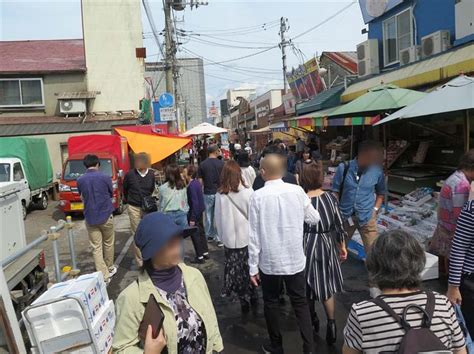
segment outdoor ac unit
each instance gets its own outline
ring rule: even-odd
[[[378,39],[370,39],[357,45],[358,71],[358,76],[362,77],[370,75],[377,74],[380,72],[379,64]]]
[[[418,46],[412,46],[401,50],[400,51],[399,56],[400,66],[408,65],[409,64],[418,60],[419,60],[420,53],[420,47]]]
[[[86,111],[86,100],[84,99],[62,99],[64,100],[60,100],[60,112],[67,115],[72,114],[78,114],[85,113]]]
[[[474,0],[455,0],[455,29],[456,41],[467,36],[474,34]]]
[[[422,50],[422,58],[426,58],[439,53],[446,51],[450,46],[450,31],[441,30],[443,31],[438,31],[426,36],[422,37],[421,44]]]

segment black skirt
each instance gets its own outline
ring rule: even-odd
[[[237,296],[240,300],[244,300],[248,301],[256,297],[256,293],[255,289],[250,282],[250,278],[248,260],[248,247],[236,249],[231,249],[224,247],[225,256],[224,285],[222,291],[222,297],[233,297]]]

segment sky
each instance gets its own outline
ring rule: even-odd
[[[176,28],[186,31],[186,36],[179,39],[182,44],[178,53],[179,57],[194,57],[198,55],[204,58],[205,68],[206,98],[209,103],[223,98],[228,88],[256,88],[259,94],[273,88],[283,88],[281,50],[277,47],[269,49],[280,41],[279,32],[279,20],[282,16],[288,19],[289,29],[286,34],[288,38],[293,38],[313,27],[320,24],[316,29],[293,40],[293,48],[287,48],[287,63],[289,68],[294,67],[324,51],[354,51],[357,44],[367,39],[360,32],[365,27],[357,0],[309,0],[305,1],[283,0],[208,0],[209,4],[195,9],[175,12]],[[55,39],[82,38],[80,0],[33,0],[0,0],[0,40]],[[147,49],[147,61],[155,61],[160,59],[158,48],[151,34],[151,30],[142,7],[142,18],[144,37],[144,45]],[[161,0],[148,0],[157,29],[161,31],[164,27],[164,19]],[[352,3],[354,4],[337,16],[330,18],[336,13]],[[219,65],[211,63],[227,61]],[[239,60],[233,59],[250,56]]]

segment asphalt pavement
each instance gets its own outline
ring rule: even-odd
[[[223,264],[224,258],[223,249],[210,244],[210,254],[211,258],[206,264],[197,266],[205,276],[214,304],[224,342],[225,354],[237,354],[260,353],[260,346],[267,341],[266,325],[263,315],[263,302],[261,301],[257,314],[241,315],[239,302],[220,296],[223,279]],[[324,354],[329,353],[340,353],[342,345],[342,331],[352,304],[368,298],[367,273],[363,262],[350,257],[343,265],[344,285],[345,292],[336,296],[336,316],[338,331],[338,340],[334,346],[327,346],[325,339],[325,317],[323,308],[320,304],[317,309],[321,322],[321,329],[319,334],[315,336],[316,348],[316,353]],[[126,212],[122,215],[116,216],[114,221],[116,233],[115,246],[115,254],[118,271],[108,288],[110,298],[115,299],[122,290],[137,278],[138,270],[134,263],[133,251],[130,247],[132,240],[130,232],[128,216]],[[25,222],[27,241],[30,242],[39,236],[41,231],[47,229],[65,216],[57,207],[57,202],[51,202],[49,208],[43,211],[34,210],[29,213]],[[286,303],[281,306],[281,323],[284,343],[285,353],[294,354],[301,353],[302,343],[292,309],[286,297]],[[95,271],[88,240],[87,232],[82,217],[73,218],[77,261],[82,274]],[[59,240],[60,267],[71,265],[69,249],[65,231],[62,231],[64,237]],[[54,279],[54,265],[51,241],[47,241],[41,245],[45,251],[47,268],[51,278]],[[445,291],[446,279],[441,279],[434,281],[426,282],[424,286],[437,291]],[[190,240],[185,240],[185,262],[195,256]]]

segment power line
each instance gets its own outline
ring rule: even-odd
[[[231,48],[236,49],[252,49],[250,50],[257,49],[264,49],[271,48],[271,46],[252,46],[254,47],[248,46],[238,46],[230,44],[220,43],[211,41],[193,36],[193,37],[186,35],[180,35],[187,38],[188,38],[192,41],[196,41],[201,43],[213,45],[217,47]]]
[[[151,27],[153,36],[163,58],[165,58],[165,56],[163,48],[161,42],[160,43],[158,32],[155,25],[150,7],[149,6],[148,0],[142,0],[142,1],[145,11],[150,27]]]
[[[352,1],[352,2],[342,8],[332,15],[328,17],[324,20],[314,26],[290,39],[292,41],[303,36],[312,31],[320,27],[336,17],[344,12],[351,7],[357,3],[357,1]]]

